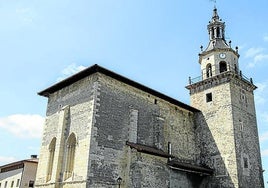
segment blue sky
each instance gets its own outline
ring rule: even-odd
[[[98,64],[127,77],[159,91],[183,102],[189,104],[189,94],[185,87],[188,83],[188,76],[199,76],[200,72],[198,61],[198,55],[201,45],[206,46],[208,42],[207,25],[212,15],[214,3],[208,0],[191,1],[171,0],[81,0],[74,1],[68,0],[22,0],[0,0],[0,63],[1,67],[0,80],[0,102],[1,106],[0,115],[0,165],[10,162],[27,158],[32,154],[39,154],[39,149],[47,101],[46,98],[38,96],[37,92],[76,72],[94,64]],[[252,77],[258,88],[255,92],[255,99],[263,165],[267,182],[268,178],[268,76],[267,72],[268,64],[268,24],[266,23],[268,15],[268,0],[253,1],[245,0],[217,0],[218,15],[226,22],[226,35],[228,40],[232,40],[233,47],[239,46],[240,60],[240,68],[246,76]]]

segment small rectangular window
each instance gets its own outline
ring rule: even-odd
[[[211,102],[212,100],[212,93],[207,93],[206,96],[206,102]]]
[[[3,187],[7,188],[7,186],[8,182],[6,180],[5,182],[5,186]]]
[[[11,187],[15,186],[14,185],[14,181],[11,182]]]
[[[34,187],[34,181],[29,181],[29,187]]]
[[[245,156],[243,160],[244,160],[244,168],[248,168],[248,160]]]
[[[17,179],[16,187],[19,187],[20,179]]]
[[[246,92],[244,89],[240,89],[240,101],[246,104],[248,103],[247,99]]]

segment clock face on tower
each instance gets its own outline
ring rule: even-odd
[[[219,56],[222,60],[223,59],[226,57],[226,54],[224,53],[220,53]]]

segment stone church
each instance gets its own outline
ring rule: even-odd
[[[230,43],[225,40],[225,23],[219,18],[216,7],[208,26],[209,42],[206,48],[201,47],[199,58],[202,76],[193,79],[189,78],[189,83],[186,87],[190,92],[191,105],[185,104],[168,96],[102,67],[98,65],[94,65],[38,93],[48,98],[46,117],[41,147],[35,187],[46,188],[121,188],[244,188],[264,188],[260,152],[253,92],[256,88],[252,80],[245,77],[240,70],[238,48],[233,49]]]

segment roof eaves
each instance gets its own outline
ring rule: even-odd
[[[0,166],[0,170],[1,169],[8,167],[14,166],[18,165],[23,164],[26,162],[34,163],[38,163],[38,160],[26,159],[24,160],[22,160],[14,162]]]
[[[179,101],[170,97],[159,92],[127,78],[109,70],[102,67],[96,64],[92,66],[68,78],[46,89],[42,91],[38,92],[39,95],[47,97],[49,96],[49,94],[53,93],[77,81],[88,76],[97,72],[103,73],[103,74],[127,84],[139,89],[156,96],[167,101],[168,101],[173,104],[179,106],[192,112],[199,112],[201,111],[197,109]]]
[[[168,166],[169,166],[173,169],[183,171],[194,173],[206,175],[212,175],[214,171],[214,170],[209,168],[196,165],[180,162],[175,159],[175,160],[168,161]]]
[[[138,152],[140,152],[153,155],[162,157],[167,158],[173,157],[174,156],[170,155],[167,153],[161,150],[150,146],[134,143],[127,141],[126,144],[127,145],[131,147],[131,148],[135,148]]]

